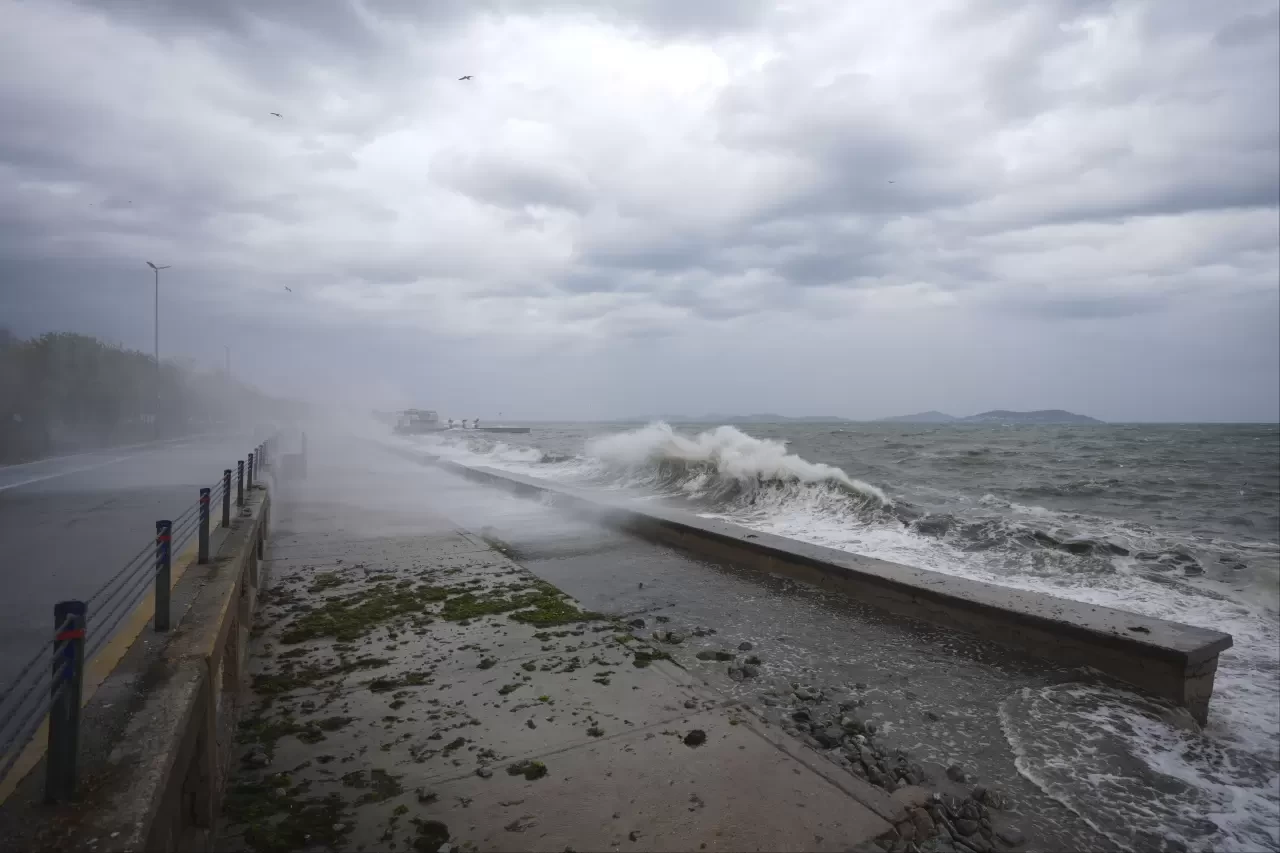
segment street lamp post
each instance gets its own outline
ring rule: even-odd
[[[155,375],[155,398],[154,429],[158,437],[159,429],[160,387],[160,368],[158,338],[158,294],[159,270],[168,269],[172,265],[157,265],[148,260],[146,265],[153,270],[155,282],[154,309],[154,353],[156,370]]]

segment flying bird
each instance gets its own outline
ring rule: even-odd
[[[293,292],[291,288],[287,286],[285,286],[285,290],[289,292]]]
[[[277,112],[271,112],[270,114],[276,117],[280,117],[283,118],[281,114]]]
[[[897,182],[890,180],[889,179],[888,183],[892,184]]]
[[[474,75],[465,75],[458,78],[459,81],[464,81],[471,80],[473,76]]]

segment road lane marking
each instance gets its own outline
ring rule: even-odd
[[[210,432],[174,438],[123,445],[113,446],[78,453],[53,456],[0,466],[0,472],[20,468],[33,466],[54,461],[73,459],[88,456],[98,456],[103,454],[149,447],[158,447],[163,445],[220,435],[220,433]]]
[[[95,464],[30,478],[13,483],[0,485],[0,492],[43,481],[86,471],[95,470],[130,459],[139,454],[128,456],[115,457],[107,461]]]

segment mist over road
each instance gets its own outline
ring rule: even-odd
[[[254,446],[250,434],[192,438],[162,445],[125,448],[51,459],[0,468],[0,621],[0,689],[7,685],[18,669],[50,639],[55,601],[88,597],[147,544],[154,535],[156,519],[176,517],[197,501],[199,487],[211,486]]]

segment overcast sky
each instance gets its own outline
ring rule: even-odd
[[[439,409],[444,416],[575,418],[724,411],[876,417],[934,408],[962,415],[990,408],[1065,408],[1112,420],[1277,420],[1280,406],[1280,0],[1035,0],[860,0],[275,0],[0,0],[0,324],[21,335],[68,329],[151,350],[153,289],[145,259],[174,265],[161,276],[161,352],[219,366],[229,345],[235,370],[272,391]]]

